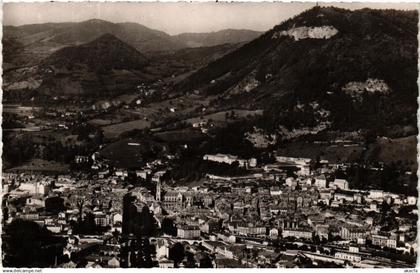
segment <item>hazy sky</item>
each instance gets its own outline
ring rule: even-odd
[[[113,2],[47,2],[41,3],[4,3],[3,8],[3,25],[14,25],[33,24],[51,22],[77,22],[95,18],[115,22],[136,22],[151,28],[163,31],[169,34],[176,34],[184,32],[209,32],[228,28],[266,31],[286,19],[314,6],[314,2],[298,3],[270,3],[266,2],[254,3],[217,3],[213,2],[201,3],[179,3],[173,2],[159,3],[153,2],[145,3]],[[419,8],[417,3],[335,3],[331,4],[323,3],[321,5],[332,5],[345,8],[356,9],[365,7],[378,8],[411,9]]]

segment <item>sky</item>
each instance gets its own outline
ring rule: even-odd
[[[210,32],[225,29],[248,29],[260,31],[265,31],[287,19],[305,10],[315,6],[315,2],[288,3],[274,2],[253,2],[232,3],[200,2],[148,2],[62,2],[22,2],[18,3],[3,3],[3,25],[14,25],[35,24],[51,22],[78,22],[96,18],[116,23],[121,22],[135,22],[154,29],[160,30],[172,35],[187,32]],[[334,6],[351,9],[357,9],[367,7],[374,8],[417,9],[419,4],[415,3],[340,3],[320,3],[324,6]]]

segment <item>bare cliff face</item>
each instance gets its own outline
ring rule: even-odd
[[[366,93],[375,93],[387,95],[391,92],[391,90],[387,83],[384,80],[368,78],[366,81],[362,82],[358,82],[356,81],[347,83],[346,85],[342,87],[342,90],[346,93],[353,97],[361,96],[362,95]]]
[[[292,37],[295,41],[297,41],[305,39],[329,39],[338,33],[338,31],[335,27],[331,26],[309,27],[304,26],[302,27],[296,27],[290,29],[286,31],[275,32],[273,35],[272,39],[277,39],[281,37],[286,36]]]

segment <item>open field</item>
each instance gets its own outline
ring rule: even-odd
[[[192,140],[201,138],[201,137],[205,136],[201,131],[191,128],[185,128],[185,129],[166,131],[153,134],[160,139],[164,141],[169,143],[174,142],[184,142],[186,143]]]
[[[191,124],[199,122],[205,120],[210,121],[210,120],[216,123],[233,121],[231,120],[233,119],[226,118],[227,114],[231,114],[232,112],[233,111],[235,113],[235,117],[240,118],[244,118],[248,116],[262,115],[263,111],[264,110],[245,110],[233,109],[233,110],[227,111],[222,111],[206,115],[203,115],[201,119],[201,117],[188,118],[190,119],[185,120],[186,122]]]
[[[41,108],[37,107],[31,107],[23,106],[12,104],[4,104],[3,107],[3,112],[15,114],[22,116],[28,116],[33,114],[35,110],[36,111],[37,111]]]
[[[113,124],[111,120],[96,118],[97,119],[92,119],[87,122],[89,124],[93,126],[105,126]]]
[[[352,146],[338,145],[334,145],[320,144],[310,143],[296,142],[286,144],[284,148],[279,148],[278,154],[283,156],[302,157],[314,159],[319,155],[322,159],[326,159],[331,162],[336,162],[336,163],[357,161],[361,157],[365,147],[358,145]]]
[[[389,164],[399,162],[414,171],[417,169],[417,164],[416,159],[417,151],[416,147],[417,143],[416,136],[410,136],[406,137],[393,139],[387,138],[379,138],[367,148],[359,144],[322,144],[298,142],[285,144],[285,147],[279,149],[279,154],[287,156],[305,157],[314,159],[318,156],[331,162],[352,162],[360,160],[364,160],[382,162]]]
[[[118,137],[121,133],[129,131],[136,129],[144,129],[148,127],[150,127],[150,122],[143,119],[139,120],[137,120],[126,122],[116,124],[102,127],[103,132],[105,138],[110,139]]]
[[[122,140],[117,141],[108,145],[99,151],[100,156],[112,162],[112,165],[118,168],[132,168],[137,169],[143,166],[150,156],[154,156],[158,153],[163,149],[163,145],[156,142],[143,139],[135,138],[127,138]]]
[[[10,169],[7,171],[26,172],[41,172],[60,173],[67,173],[69,170],[69,165],[53,161],[49,161],[40,159],[32,159],[31,161],[26,163],[26,164]]]
[[[139,107],[136,109],[121,109],[121,113],[133,117],[137,117],[136,120],[118,123],[110,124],[108,119],[93,119],[88,122],[93,125],[102,126],[103,131],[106,138],[110,139],[118,137],[122,133],[136,129],[143,129],[151,126],[151,122],[154,121],[158,124],[166,119],[173,119],[177,118],[182,120],[186,117],[193,115],[199,115],[197,114],[193,114],[198,106],[204,106],[208,104],[210,100],[202,100],[196,95],[185,96],[179,97],[148,104],[143,107]],[[225,112],[219,112],[221,113],[210,114],[208,118],[213,118],[216,120],[222,120],[225,116]],[[243,110],[239,110],[238,116],[244,115]],[[244,114],[248,115],[248,111]],[[191,119],[199,119],[199,117]]]
[[[417,140],[415,135],[401,138],[390,139],[388,138],[379,138],[376,143],[378,147],[377,153],[376,157],[378,161],[387,162],[400,162],[407,165],[412,171],[416,171],[417,167],[417,159],[416,161],[417,153]]]

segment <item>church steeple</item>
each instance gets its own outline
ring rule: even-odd
[[[160,202],[161,200],[161,185],[160,178],[157,182],[156,189],[156,195],[155,200]]]

